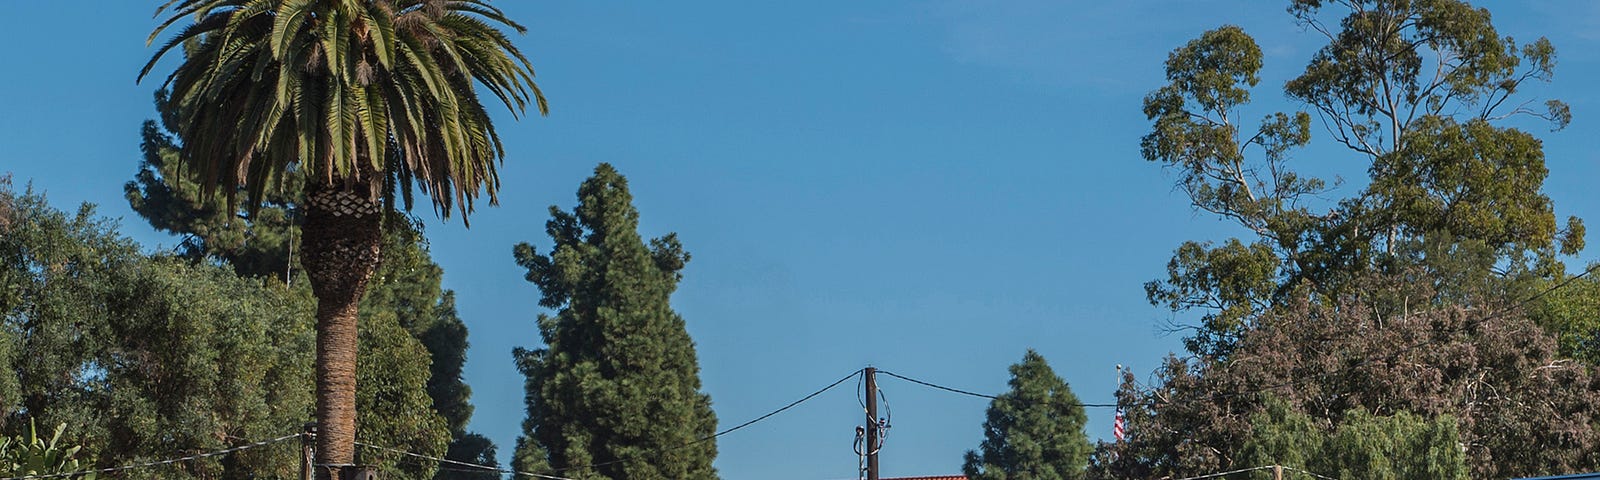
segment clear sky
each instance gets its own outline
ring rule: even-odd
[[[1161,274],[1173,248],[1186,239],[1224,239],[1238,231],[1192,209],[1166,172],[1139,158],[1138,139],[1150,126],[1140,113],[1141,96],[1162,84],[1165,53],[1208,29],[1232,22],[1256,37],[1266,53],[1263,80],[1247,118],[1291,107],[1279,89],[1321,44],[1294,24],[1279,2],[1255,0],[1110,1],[982,0],[771,2],[504,1],[496,3],[531,29],[516,41],[531,56],[552,106],[551,116],[499,123],[509,151],[500,207],[480,209],[469,231],[457,223],[430,223],[432,249],[472,334],[466,374],[477,410],[470,428],[489,435],[508,459],[523,418],[523,380],[511,364],[511,348],[538,346],[536,291],[512,260],[511,245],[524,241],[549,249],[543,230],[548,205],[573,206],[577,186],[599,162],[612,162],[629,178],[647,236],[676,232],[693,256],[674,302],[697,342],[702,378],[723,427],[753,419],[867,365],[952,386],[991,394],[1004,391],[1008,366],[1033,347],[1045,356],[1085,402],[1110,402],[1118,363],[1146,377],[1167,352],[1180,349],[1179,339],[1158,332],[1171,315],[1145,302],[1141,284]],[[61,209],[92,201],[150,249],[169,248],[176,240],[151,230],[122,200],[122,186],[137,171],[140,122],[152,116],[152,85],[135,85],[156,0],[7,3],[8,28],[0,29],[0,168],[44,191]],[[1530,128],[1544,139],[1551,174],[1546,186],[1558,213],[1600,221],[1600,199],[1592,189],[1600,168],[1600,1],[1487,2],[1502,33],[1525,41],[1548,35],[1559,51],[1555,82],[1534,87],[1529,98],[1558,97],[1571,103],[1575,119],[1565,132]],[[788,412],[721,438],[717,465],[725,479],[854,479],[853,426],[862,422],[853,381]],[[986,401],[883,378],[894,416],[881,461],[885,476],[958,473],[963,452],[978,446]],[[1361,160],[1331,147],[1319,126],[1300,167],[1357,181],[1366,174]],[[1090,437],[1110,437],[1111,411],[1090,409]]]

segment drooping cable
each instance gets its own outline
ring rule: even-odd
[[[888,432],[892,425],[892,407],[889,403],[883,389],[880,387],[876,390],[885,416],[874,421],[878,424],[873,427],[878,428],[877,445],[871,450],[875,454],[880,451],[888,435]]]
[[[99,469],[84,470],[75,472],[51,474],[31,475],[0,478],[0,480],[34,480],[66,478],[89,475],[109,474],[115,472],[148,468],[191,461],[206,458],[224,455],[272,444],[300,437],[304,433],[296,433],[272,439],[255,442],[226,449],[164,460]]]
[[[1288,471],[1304,474],[1321,480],[1336,480],[1332,477],[1331,477],[1315,473],[1302,469],[1293,467],[1283,466],[1281,468]]]
[[[670,451],[688,447],[714,439],[757,423],[797,406],[834,388],[851,378],[862,374],[865,368],[856,370],[824,387],[782,407],[743,423],[665,450]],[[552,470],[558,472],[582,469],[587,469],[610,465],[629,460],[637,456],[636,454],[604,462],[600,462],[588,465],[564,467]]]
[[[444,464],[454,465],[469,468],[460,470],[464,471],[485,472],[492,472],[516,476],[529,477],[551,480],[575,480],[571,478],[518,471],[491,466],[453,460],[396,449],[357,441],[355,445],[391,453],[438,462]]]
[[[879,373],[896,378],[928,387],[959,394],[988,399],[997,399],[997,396],[978,393],[937,384],[917,379],[894,373],[889,371],[879,370]],[[1100,408],[1116,408],[1118,405],[1114,403],[1090,403],[1074,402],[1066,405],[1073,406]]]
[[[1271,469],[1275,466],[1269,465],[1267,466],[1262,466],[1235,470],[1215,473],[1197,476],[1181,478],[1175,480],[1199,480],[1223,477],[1229,475],[1254,471]]]

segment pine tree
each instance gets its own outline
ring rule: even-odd
[[[963,469],[965,475],[972,480],[1004,480],[1008,479],[1051,480],[1082,478],[1092,448],[1083,429],[1087,419],[1082,405],[1065,381],[1054,373],[1042,356],[1030,349],[1020,363],[1011,366],[1010,391],[992,400],[984,426],[985,438],[978,451],[970,451],[966,454]]]
[[[650,241],[648,247],[637,232],[638,218],[624,177],[608,164],[601,164],[579,190],[579,204],[571,214],[552,207],[547,231],[555,243],[549,255],[540,255],[526,242],[515,247],[516,262],[529,270],[526,278],[542,291],[541,306],[558,310],[554,316],[539,315],[538,326],[546,348],[515,351],[518,367],[526,377],[528,414],[513,465],[521,471],[558,470],[573,478],[682,479],[714,479],[715,442],[704,439],[714,432],[716,421],[708,395],[701,393],[695,350],[682,318],[668,304],[688,257],[673,233]]]

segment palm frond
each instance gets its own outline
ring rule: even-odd
[[[141,82],[161,58],[184,45],[185,60],[164,80],[175,108],[173,127],[184,141],[183,159],[207,193],[221,189],[231,202],[239,192],[252,207],[269,185],[293,170],[328,186],[359,176],[383,175],[389,198],[402,197],[408,209],[414,187],[427,195],[442,218],[459,209],[465,220],[479,195],[487,195],[491,204],[498,202],[498,166],[505,156],[504,146],[477,90],[484,89],[519,118],[530,106],[547,115],[549,106],[535,81],[531,63],[503,31],[526,31],[487,0],[167,0],[157,9],[157,18],[167,14],[147,40],[150,44],[187,19],[194,19],[166,39],[139,72]]]

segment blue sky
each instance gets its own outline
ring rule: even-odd
[[[546,251],[546,206],[572,207],[577,186],[599,162],[611,162],[629,177],[647,236],[676,232],[693,256],[674,302],[698,344],[702,380],[724,427],[771,411],[865,365],[970,390],[998,394],[1026,348],[1038,349],[1086,402],[1110,402],[1117,363],[1146,376],[1180,340],[1158,332],[1171,315],[1145,302],[1141,284],[1161,274],[1173,248],[1185,240],[1238,235],[1229,225],[1191,210],[1167,173],[1138,157],[1138,138],[1148,130],[1139,99],[1163,82],[1161,64],[1168,51],[1209,28],[1236,23],[1256,37],[1266,54],[1263,81],[1247,118],[1291,107],[1278,89],[1319,45],[1314,34],[1301,31],[1276,2],[1237,0],[1108,2],[1096,1],[654,2],[498,2],[531,30],[516,41],[531,56],[552,105],[551,116],[499,124],[509,152],[500,207],[480,209],[469,231],[456,223],[432,222],[428,235],[472,334],[466,374],[478,409],[471,428],[491,436],[508,456],[523,419],[522,378],[511,364],[511,348],[538,346],[536,291],[511,259],[511,245],[526,240]],[[137,171],[139,123],[152,115],[152,85],[135,85],[156,2],[123,1],[95,3],[23,2],[7,5],[12,22],[0,34],[0,90],[10,93],[0,116],[0,168],[44,191],[59,208],[92,201],[150,249],[170,247],[176,240],[153,231],[125,205],[120,187]],[[1529,98],[1560,98],[1570,103],[1576,120],[1562,133],[1532,129],[1545,140],[1550,177],[1545,186],[1560,216],[1600,217],[1593,181],[1600,176],[1600,93],[1600,2],[1549,0],[1537,2],[1487,2],[1502,33],[1526,40],[1548,35],[1560,52],[1555,82],[1533,88]],[[854,479],[853,427],[862,421],[852,381],[795,409],[720,439],[717,465],[726,479]],[[962,452],[977,447],[986,402],[883,378],[895,423],[881,456],[885,476],[957,473]],[[1360,180],[1366,165],[1330,145],[1320,128],[1298,163],[1304,170]],[[1090,436],[1109,438],[1111,411],[1090,409]]]

